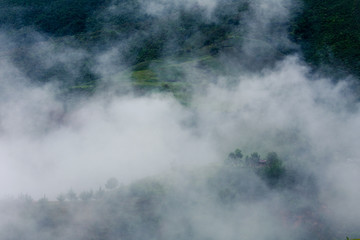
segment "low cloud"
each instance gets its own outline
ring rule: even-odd
[[[272,237],[277,239],[306,238],[311,226],[297,228],[297,218],[284,223],[296,202],[306,214],[315,213],[328,226],[345,225],[344,229],[359,229],[358,221],[360,196],[357,192],[360,151],[358,147],[360,123],[359,105],[352,94],[348,78],[335,84],[331,80],[311,74],[309,67],[296,56],[284,57],[274,65],[257,72],[243,71],[243,62],[255,63],[258,55],[277,55],[276,49],[291,45],[285,33],[286,23],[291,16],[291,1],[254,2],[250,3],[249,19],[246,23],[243,51],[249,58],[231,64],[242,66],[232,72],[231,76],[224,74],[220,77],[199,69],[195,63],[183,64],[181,70],[188,83],[195,84],[189,106],[182,106],[171,94],[155,93],[142,96],[131,91],[129,68],[123,63],[124,53],[133,35],[105,50],[94,51],[94,61],[87,66],[103,80],[92,96],[73,98],[59,94],[62,90],[58,81],[40,84],[32,80],[38,75],[16,64],[12,57],[0,58],[0,133],[1,197],[29,194],[38,199],[45,195],[54,200],[58,194],[72,189],[77,192],[98,188],[110,177],[115,177],[130,188],[129,193],[118,193],[136,199],[131,192],[134,181],[152,176],[164,180],[170,187],[168,198],[164,198],[164,218],[168,223],[160,230],[167,239],[192,236],[196,238],[250,239]],[[305,177],[296,189],[278,191],[270,188],[255,173],[244,170],[234,173],[221,170],[222,163],[229,153],[238,147],[246,154],[258,151],[262,156],[276,150],[287,169]],[[66,70],[63,76],[75,80],[80,73],[81,62],[92,55],[86,51],[53,43],[38,36],[41,40],[30,44],[32,58],[44,70],[60,65]],[[146,14],[160,17],[172,6],[190,8],[195,5],[205,9],[210,16],[218,1],[184,1],[178,2],[151,1],[140,3]],[[76,234],[69,228],[64,231],[69,239],[75,239],[96,222],[97,210],[92,209],[85,213],[71,212],[73,222],[82,226]],[[211,187],[222,190],[227,188],[228,183],[246,193],[236,205],[220,203],[219,197],[211,191]],[[20,214],[9,219],[19,228],[37,235],[33,222],[22,222]],[[119,209],[137,223],[137,215],[132,216],[132,204],[121,203]],[[107,10],[116,15],[125,10],[115,4]],[[9,37],[2,34],[0,41],[10,46]],[[0,227],[7,228],[5,217],[0,219]],[[127,91],[117,91],[120,80]],[[233,183],[226,176],[231,176],[240,181]],[[52,234],[47,232],[39,238],[45,239]],[[140,240],[145,231],[136,232]],[[304,193],[309,184],[310,193]],[[14,215],[9,209],[6,216]]]

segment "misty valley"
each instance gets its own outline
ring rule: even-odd
[[[0,240],[192,240],[287,239],[351,240],[360,239],[360,136],[360,2],[356,0],[108,0],[0,0],[0,219]]]
[[[2,237],[14,239],[44,239],[52,238],[69,239],[178,239],[219,238],[224,234],[213,228],[220,225],[236,237],[245,238],[252,235],[241,222],[243,217],[255,220],[257,224],[269,227],[272,231],[276,230],[276,238],[289,238],[293,232],[299,232],[304,228],[307,232],[304,237],[321,239],[344,234],[346,227],[337,227],[335,231],[329,228],[327,221],[322,216],[327,210],[327,206],[321,204],[313,177],[301,175],[294,169],[286,169],[276,153],[271,151],[264,159],[256,152],[243,158],[241,151],[237,149],[234,153],[230,153],[224,162],[193,172],[175,172],[176,177],[170,175],[158,177],[151,177],[136,181],[128,186],[120,186],[117,178],[109,178],[104,186],[95,191],[84,191],[78,194],[70,189],[67,193],[58,195],[55,202],[44,197],[35,201],[28,195],[21,195],[18,199],[4,202],[2,211],[5,215],[9,214],[11,220],[2,232]],[[284,193],[287,197],[280,202],[275,195]],[[267,232],[256,234],[262,238],[267,238]],[[209,226],[201,226],[203,221],[208,222]],[[16,221],[21,221],[20,227]]]

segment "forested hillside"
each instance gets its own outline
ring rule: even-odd
[[[289,11],[288,22],[278,22],[274,19],[269,19],[270,30],[262,33],[261,37],[257,34],[248,34],[255,29],[249,28],[248,18],[255,14],[246,1],[225,0],[216,2],[217,6],[210,12],[200,6],[190,8],[172,3],[167,4],[161,13],[146,11],[143,2],[136,0],[112,1],[103,0],[81,1],[54,0],[49,2],[37,0],[25,1],[10,1],[2,0],[0,8],[1,13],[0,22],[3,29],[10,29],[12,38],[21,46],[6,50],[2,55],[11,56],[15,61],[30,77],[39,81],[47,81],[57,79],[68,87],[92,91],[101,76],[92,70],[95,63],[95,55],[102,51],[108,50],[121,44],[116,61],[130,68],[135,85],[141,89],[156,88],[174,92],[185,91],[186,86],[173,82],[182,82],[176,76],[177,68],[161,62],[166,58],[171,58],[180,63],[197,60],[201,66],[221,74],[224,70],[229,72],[233,68],[220,57],[235,58],[248,70],[259,70],[291,53],[298,52],[314,68],[331,74],[338,73],[342,76],[348,73],[360,76],[360,50],[359,41],[360,31],[358,13],[359,15],[359,1],[321,1],[309,0],[299,1],[283,11]],[[56,47],[64,43],[69,46],[84,49],[89,53],[79,61],[80,72],[76,77],[70,76],[67,69],[61,63],[51,67],[39,66],[38,71],[33,69],[34,62],[38,61],[29,48],[37,41],[29,29],[33,29],[45,35],[45,39],[51,39]],[[288,34],[294,44],[273,41],[273,36]],[[244,42],[251,42],[257,49],[256,56],[247,53],[244,49]],[[166,74],[161,75],[149,66],[152,62]],[[300,45],[301,51],[296,47],[295,43]]]
[[[303,3],[303,10],[295,20],[294,23],[293,37],[301,46],[306,60],[315,67],[336,67],[338,71],[342,71],[360,76],[360,20],[359,16],[360,12],[360,5],[359,1],[321,1],[305,0]]]

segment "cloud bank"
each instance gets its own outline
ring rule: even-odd
[[[360,197],[358,193],[360,151],[358,147],[360,118],[359,106],[351,92],[348,78],[335,84],[329,79],[319,78],[295,55],[285,57],[272,66],[256,72],[242,71],[244,62],[255,63],[258,55],[276,55],[274,48],[291,45],[285,33],[286,24],[291,14],[289,1],[272,1],[268,2],[252,1],[250,5],[249,19],[246,23],[243,51],[248,58],[231,64],[239,67],[239,71],[232,71],[232,75],[215,76],[192,66],[181,69],[189,82],[206,84],[195,87],[189,106],[183,106],[170,94],[157,93],[140,96],[129,90],[128,85],[126,94],[98,89],[94,95],[86,98],[64,99],[59,97],[60,88],[57,81],[45,84],[34,83],[31,79],[37,76],[37,72],[29,72],[14,63],[13,59],[5,57],[0,59],[0,125],[1,197],[16,196],[21,193],[29,194],[38,199],[45,195],[53,200],[59,193],[73,189],[78,192],[102,186],[109,177],[115,177],[127,186],[137,180],[152,176],[166,179],[171,187],[170,195],[161,206],[165,208],[164,220],[167,224],[161,229],[164,238],[171,239],[192,236],[196,239],[247,239],[272,237],[276,239],[288,239],[296,234],[296,239],[306,239],[307,227],[295,228],[296,220],[283,224],[293,201],[316,213],[329,227],[343,225],[345,229],[356,230],[360,227],[356,218],[360,215]],[[258,176],[245,170],[241,172],[240,182],[232,183],[226,176],[236,177],[234,173],[225,171],[220,177],[215,174],[214,183],[203,178],[202,171],[220,166],[228,153],[239,147],[246,153],[257,151],[263,156],[272,151],[276,151],[290,170],[297,169],[299,175],[311,176],[296,188],[285,192],[274,191],[264,184]],[[38,40],[31,49],[35,50],[32,56],[40,69],[51,69],[60,65],[70,79],[76,79],[80,73],[78,62],[88,58],[91,54],[82,49],[56,45],[46,40]],[[123,52],[132,36],[95,56],[94,71],[104,79],[104,85],[111,89],[117,82],[110,78],[128,68],[122,64]],[[173,5],[189,8],[197,4],[211,15],[219,1],[186,1],[176,2],[151,1],[141,3],[147,14],[160,17]],[[250,195],[253,203],[245,200],[231,206],[221,205],[209,189],[211,183],[223,190],[227,184],[232,184]],[[97,210],[89,210],[87,214],[76,212],[71,215],[74,223],[81,225],[79,232],[74,233],[70,227],[57,239],[75,239],[96,222]],[[122,214],[138,224],[140,216],[132,214],[134,206],[121,202],[118,207],[121,216],[111,216],[118,221],[124,221]],[[52,235],[48,232],[37,232],[31,222],[28,226],[14,215],[10,222],[30,231],[42,240]],[[149,229],[136,231],[137,239],[142,239]],[[129,189],[130,193],[120,193],[135,200],[139,197]],[[7,35],[0,40],[7,46],[12,46]],[[315,190],[307,195],[303,193],[310,184]],[[0,219],[1,227],[7,229],[6,217]],[[118,15],[116,2],[109,10]],[[128,76],[124,74],[120,77],[129,84]],[[199,171],[199,176],[194,177],[193,171]],[[13,215],[10,210],[6,216]]]

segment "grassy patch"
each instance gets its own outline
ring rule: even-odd
[[[132,79],[136,82],[157,82],[158,80],[157,74],[151,70],[149,69],[145,69],[147,70],[134,71],[131,76]]]

